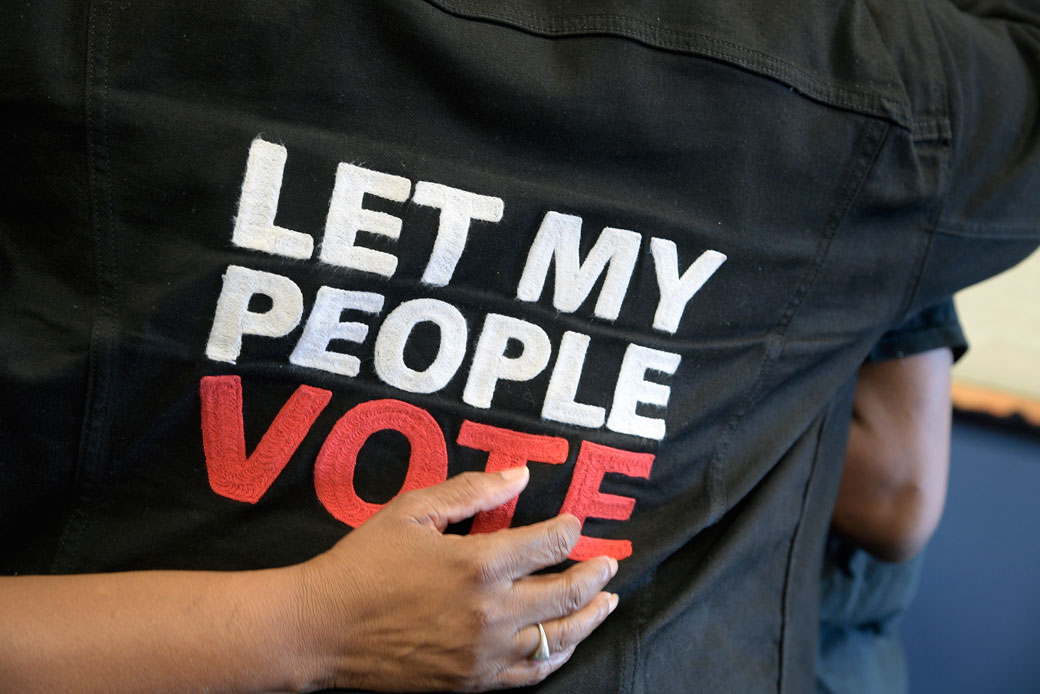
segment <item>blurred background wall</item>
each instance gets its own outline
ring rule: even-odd
[[[956,304],[970,344],[969,351],[954,368],[955,405],[968,410],[987,410],[1001,417],[1018,412],[1040,427],[1040,251],[1009,271],[957,294]]]
[[[1040,256],[1039,252],[1013,270],[958,295],[957,304],[971,348],[954,370],[954,403],[961,413],[954,419],[949,490],[944,517],[927,551],[919,593],[902,626],[910,670],[911,693],[1040,694]]]

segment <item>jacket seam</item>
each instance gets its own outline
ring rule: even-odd
[[[780,608],[780,631],[778,647],[778,661],[777,693],[781,694],[786,691],[785,678],[786,670],[785,666],[787,639],[787,618],[795,551],[807,510],[812,484],[815,479],[828,422],[833,414],[834,404],[832,401],[825,411],[817,429],[817,439],[811,466],[803,488],[798,517],[791,533],[791,538],[788,548]]]
[[[1035,240],[1040,237],[1040,226],[1031,226],[987,224],[960,222],[952,220],[937,220],[933,226],[933,234],[965,238],[1016,240]]]
[[[767,339],[766,353],[759,365],[748,396],[727,423],[709,463],[707,474],[708,495],[711,500],[709,523],[715,523],[729,506],[728,495],[722,480],[722,462],[745,414],[756,405],[784,349],[786,333],[804,300],[815,283],[837,231],[867,179],[888,136],[889,128],[879,121],[864,133],[856,149],[857,156],[848,173],[837,203],[828,218],[811,265],[806,271]]]
[[[82,537],[89,522],[89,512],[104,460],[104,428],[108,426],[106,415],[111,406],[111,333],[114,327],[116,297],[114,240],[112,230],[113,200],[110,179],[108,104],[108,61],[111,33],[111,12],[105,12],[103,0],[99,0],[88,7],[86,64],[84,82],[84,122],[86,149],[89,216],[93,249],[96,300],[90,342],[87,385],[76,465],[73,497],[52,563],[51,573],[64,573],[72,570]]]
[[[826,81],[780,58],[722,39],[703,34],[654,26],[638,18],[614,14],[598,14],[575,16],[569,19],[547,18],[531,14],[483,11],[463,8],[446,0],[425,0],[446,13],[477,21],[487,21],[507,24],[523,31],[550,37],[587,34],[607,34],[631,39],[652,47],[722,60],[765,77],[793,86],[807,96],[836,107],[871,116],[885,118],[904,128],[915,130],[914,120],[908,113],[908,105],[901,100],[860,88],[868,86],[854,81],[850,87]],[[583,24],[581,20],[605,19],[612,25]],[[887,108],[876,108],[865,102],[875,100]],[[731,50],[695,45],[694,41]],[[732,53],[745,53],[752,59],[744,59]],[[538,24],[527,20],[541,19]],[[639,25],[640,30],[629,25]]]

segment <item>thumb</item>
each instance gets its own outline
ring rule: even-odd
[[[497,472],[468,472],[460,474],[440,484],[409,493],[405,513],[418,522],[431,525],[442,531],[450,524],[469,518],[479,512],[493,509],[516,497],[526,486],[529,480],[529,469],[524,466]]]

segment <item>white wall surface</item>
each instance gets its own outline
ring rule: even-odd
[[[1024,262],[1005,273],[958,293],[956,303],[970,346],[969,352],[954,368],[954,381],[974,386],[990,388],[1040,401],[1040,252],[1036,252]]]

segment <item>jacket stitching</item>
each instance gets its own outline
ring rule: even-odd
[[[855,82],[852,87],[838,85],[819,78],[793,64],[765,53],[707,35],[655,26],[637,18],[612,14],[583,15],[569,19],[549,18],[519,13],[485,12],[477,10],[460,8],[447,0],[426,0],[443,10],[477,20],[505,22],[534,33],[556,36],[582,32],[614,34],[660,48],[697,54],[731,61],[744,68],[759,70],[768,76],[785,81],[803,80],[809,84],[801,86],[809,96],[813,96],[839,107],[891,118],[901,126],[911,128],[912,118],[907,115],[907,106],[903,101],[877,93],[859,89],[868,85]],[[746,62],[740,58],[725,51],[691,44],[680,39],[690,39],[716,45],[749,55],[760,60],[767,65]],[[846,97],[858,97],[865,102],[876,100],[890,110],[873,108],[869,103],[861,103]],[[612,23],[607,25],[589,24],[581,21],[600,18]],[[821,91],[809,93],[807,89],[809,85]],[[632,24],[641,26],[650,31],[636,29]],[[537,24],[525,20],[542,20]],[[887,86],[894,86],[889,82],[879,82]]]

